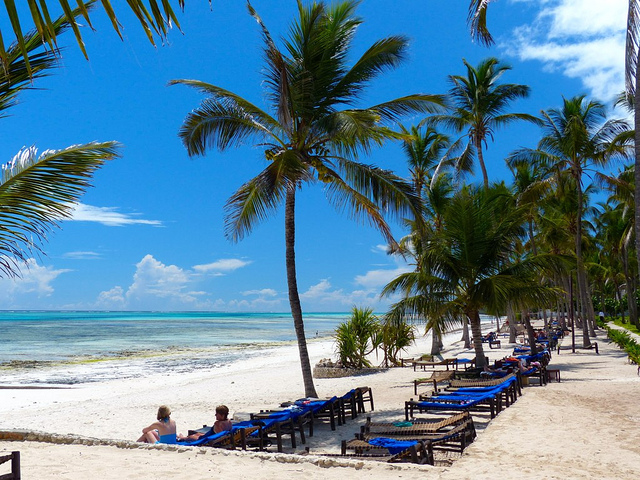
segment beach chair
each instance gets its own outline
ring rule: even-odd
[[[433,383],[434,391],[437,391],[437,387],[438,383],[446,382],[454,379],[455,373],[452,369],[447,371],[434,371],[429,377],[414,379],[414,394],[418,395],[417,389],[419,385],[427,383]]]
[[[341,415],[342,423],[346,423],[346,414],[349,413],[351,419],[355,419],[358,414],[358,401],[357,397],[358,395],[356,389],[352,389],[340,398],[340,409],[339,414]]]
[[[20,451],[13,451],[12,453],[0,455],[0,464],[9,463],[10,461],[10,473],[4,475],[0,474],[0,480],[21,480],[20,461]]]
[[[250,444],[256,444],[255,437],[260,437],[258,444],[262,444],[263,447],[272,442],[272,437],[275,437],[278,452],[283,452],[282,436],[290,436],[292,449],[297,447],[296,436],[297,431],[300,436],[301,444],[307,443],[304,431],[304,426],[309,425],[311,436],[313,433],[312,427],[313,423],[312,413],[310,409],[285,408],[280,410],[260,411],[262,412],[250,414],[251,421],[254,425],[258,425],[262,427],[259,434],[250,439]]]
[[[493,419],[502,409],[502,401],[506,400],[507,405],[515,401],[514,390],[514,383],[517,383],[517,377],[512,374],[505,378],[498,381],[490,381],[494,385],[470,386],[462,385],[458,387],[453,387],[454,381],[451,382],[450,390],[430,396],[421,395],[418,402],[412,400],[405,402],[405,419],[413,418],[415,409],[419,412],[428,411],[488,411]],[[462,380],[458,382],[472,382]]]
[[[388,439],[388,441],[383,441],[378,444],[374,441],[372,443],[362,440],[355,439],[353,440],[343,440],[341,444],[341,452],[340,457],[349,457],[362,459],[383,461],[388,463],[405,462],[434,465],[434,459],[433,450],[430,442],[416,441],[401,441]],[[354,450],[352,454],[347,453],[348,450]]]
[[[380,438],[401,441],[416,441],[429,442],[433,450],[453,451],[461,454],[467,446],[474,441],[477,435],[473,419],[469,416],[462,422],[445,431],[431,432],[411,431],[409,430],[398,433],[387,433],[383,436],[377,433],[362,434],[358,435],[358,440],[364,440],[370,444]]]
[[[459,425],[468,421],[472,418],[469,412],[465,411],[440,420],[415,420],[411,422],[372,422],[370,416],[361,428],[361,434],[375,434],[379,436],[395,435],[416,436],[437,433],[442,433],[452,429]]]
[[[247,443],[247,438],[255,433],[258,434],[261,427],[253,424],[235,424],[231,430],[214,433],[212,427],[205,427],[197,431],[207,430],[205,434],[196,440],[177,441],[177,445],[188,446],[204,446],[228,449],[235,449],[238,447],[246,451]]]
[[[366,409],[365,408],[366,403],[369,402],[370,404],[370,410],[373,411],[374,409],[374,403],[372,389],[367,386],[361,387],[356,387],[356,397],[358,408],[358,413],[365,413]]]

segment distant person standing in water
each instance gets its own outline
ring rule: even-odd
[[[171,412],[170,408],[165,405],[161,405],[158,410],[157,417],[157,421],[146,427],[142,431],[143,435],[136,441],[153,444],[157,443],[174,444],[176,443],[176,422],[170,418]]]

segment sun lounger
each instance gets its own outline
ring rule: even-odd
[[[448,371],[450,366],[457,369],[458,364],[457,359],[453,358],[445,359],[438,361],[434,361],[420,360],[413,362],[414,372],[417,367],[422,367],[423,370],[426,370],[426,366],[427,367],[435,368],[441,366],[445,366]]]
[[[483,385],[478,381],[452,381],[450,386],[439,394],[430,396],[421,395],[418,402],[411,400],[405,403],[405,418],[407,422],[413,415],[414,409],[420,412],[437,410],[452,411],[489,411],[492,419],[501,411],[503,402],[508,406],[515,400],[517,388],[517,377],[512,374],[499,381],[488,381],[489,385]]]
[[[426,383],[433,383],[434,391],[437,391],[437,387],[438,383],[444,382],[454,379],[455,372],[451,370],[446,371],[435,371],[428,377],[416,379],[414,381],[414,394],[418,395],[417,389],[419,385]]]
[[[309,424],[307,420],[311,415],[309,410],[294,416],[290,411],[281,411],[271,412],[268,411],[251,414],[251,422],[262,427],[259,433],[260,439],[256,442],[258,435],[253,435],[248,439],[250,444],[261,444],[266,447],[268,443],[272,442],[271,437],[274,436],[278,452],[283,452],[282,436],[289,435],[291,439],[291,446],[295,449],[297,445],[296,438],[296,430],[300,435],[303,445],[306,441],[304,433],[304,426]]]
[[[373,445],[368,442],[356,439],[351,441],[343,440],[342,443],[340,457],[345,457],[383,461],[388,463],[405,462],[434,465],[434,459],[433,450],[429,441],[425,442],[419,441],[394,441],[390,440],[384,445]],[[347,450],[355,450],[352,454],[347,453]]]
[[[475,440],[476,436],[476,430],[472,418],[469,416],[466,420],[454,426],[449,430],[437,432],[423,432],[411,433],[407,432],[401,433],[380,435],[375,433],[361,434],[357,437],[371,444],[376,444],[377,439],[382,438],[400,441],[429,441],[434,449],[453,451],[462,453],[467,446]]]
[[[195,440],[179,441],[176,444],[184,446],[207,446],[219,448],[235,449],[239,447],[246,451],[246,440],[248,436],[259,432],[260,427],[252,424],[242,425],[236,423],[231,430],[214,433],[212,427],[206,427],[209,431],[199,438]]]
[[[376,434],[380,436],[393,435],[411,435],[416,436],[422,434],[426,434],[447,431],[465,422],[471,418],[470,412],[465,411],[440,420],[415,420],[411,422],[372,422],[370,416],[361,428],[361,434]]]
[[[372,390],[369,386],[356,387],[356,397],[358,408],[358,413],[365,413],[366,411],[365,406],[368,401],[370,404],[370,410],[373,411],[374,409],[374,403]]]

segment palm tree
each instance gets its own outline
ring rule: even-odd
[[[416,271],[401,275],[384,288],[383,295],[401,291],[403,298],[393,305],[388,315],[392,317],[405,316],[429,316],[426,318],[441,318],[450,325],[455,323],[462,314],[470,320],[477,367],[485,365],[480,319],[480,310],[502,310],[510,301],[516,308],[543,304],[558,295],[556,289],[540,285],[537,277],[546,269],[559,266],[558,256],[544,255],[522,259],[517,258],[516,245],[519,238],[523,233],[524,212],[510,201],[502,188],[481,189],[466,187],[455,194],[445,211],[442,230],[422,246]]]
[[[402,125],[400,130],[403,136],[402,148],[406,157],[412,184],[417,196],[422,198],[423,189],[436,179],[443,168],[449,165],[451,151],[455,147],[448,136],[439,132],[434,127],[428,127],[424,130],[418,126],[412,126],[409,130]]]
[[[429,121],[442,124],[456,132],[466,132],[468,139],[468,149],[474,149],[481,168],[485,189],[490,185],[484,159],[483,146],[486,146],[489,139],[493,140],[494,132],[499,128],[520,120],[540,124],[539,119],[534,116],[523,113],[505,113],[511,102],[519,98],[527,98],[530,90],[528,86],[517,84],[499,84],[498,80],[510,67],[501,63],[495,58],[489,58],[484,60],[475,68],[463,60],[467,70],[467,76],[452,75],[448,77],[452,86],[448,93],[449,101],[451,105],[449,113],[444,115],[434,115]],[[465,164],[460,163],[459,170]]]
[[[158,35],[161,40],[165,39],[172,23],[181,28],[170,0],[127,0],[127,4],[143,28],[150,42],[155,45],[154,35]],[[50,8],[57,2],[42,0],[38,1],[28,0],[29,12],[35,29],[37,30],[39,43],[53,50],[57,50],[57,33],[54,26],[55,22],[50,15]],[[25,59],[28,73],[30,71],[30,65],[21,24],[25,15],[21,16],[15,4],[15,0],[9,0],[4,2],[6,13],[10,21],[18,48]],[[63,13],[62,17],[74,32],[77,43],[84,55],[88,58],[79,28],[78,15],[70,6],[68,0],[57,0]],[[99,0],[118,35],[122,38],[120,30],[121,26],[110,0]],[[83,1],[77,0],[77,9],[89,27],[93,28],[89,13],[96,0]],[[5,69],[9,63],[4,45],[6,37],[0,32],[0,60]],[[178,5],[180,9],[184,8],[185,0],[177,0],[173,3]]]
[[[186,117],[179,134],[190,156],[203,155],[210,146],[222,151],[255,139],[263,147],[268,166],[260,174],[243,185],[227,202],[226,236],[236,242],[284,202],[285,209],[286,264],[289,298],[299,349],[306,396],[316,396],[309,363],[295,267],[295,204],[297,191],[304,185],[321,182],[330,202],[340,210],[349,210],[355,218],[367,220],[381,231],[389,243],[395,243],[382,212],[396,212],[403,216],[420,210],[420,203],[410,185],[390,172],[356,161],[357,155],[390,138],[398,138],[383,122],[396,121],[407,113],[433,111],[434,106],[443,102],[440,96],[410,95],[364,109],[350,108],[370,81],[383,71],[396,67],[404,57],[408,41],[404,37],[394,36],[377,41],[349,68],[346,63],[354,33],[362,21],[355,16],[356,0],[338,2],[330,7],[315,2],[305,7],[298,1],[299,20],[291,26],[289,37],[284,40],[284,52],[277,47],[269,32],[249,3],[249,11],[261,26],[265,44],[266,78],[264,83],[275,117],[226,89],[196,80],[177,80],[170,82],[192,86],[211,96]]]
[[[91,176],[105,161],[115,158],[118,154],[118,145],[114,142],[94,143],[77,145],[57,151],[48,150],[39,155],[34,147],[23,149],[9,162],[3,166],[0,181],[0,276],[19,276],[20,265],[27,262],[34,250],[41,251],[41,244],[46,240],[47,235],[58,222],[71,215],[74,205],[89,185]],[[32,79],[46,75],[56,64],[56,57],[52,52],[43,49],[37,30],[24,35],[23,47],[16,44],[10,46],[6,51],[7,69],[0,69],[0,118],[5,116],[4,112],[16,103],[18,94],[32,87]],[[57,36],[70,26],[65,16],[52,21],[52,28]],[[25,49],[30,61],[22,54]],[[75,15],[79,15],[79,10],[74,10]]]
[[[586,272],[582,253],[583,245],[583,211],[584,205],[583,172],[595,165],[604,166],[617,155],[624,155],[628,147],[625,140],[620,140],[628,130],[628,126],[624,120],[606,120],[606,110],[604,105],[595,101],[586,101],[585,95],[563,100],[563,107],[542,112],[544,137],[540,141],[537,150],[521,149],[511,154],[508,162],[514,166],[525,163],[540,164],[555,168],[559,175],[569,174],[573,180],[576,195],[575,202],[576,225],[574,242],[577,267],[577,279],[580,302],[586,309],[585,322],[594,324],[594,316],[588,289]],[[585,327],[583,341],[585,347],[590,346],[588,331]]]

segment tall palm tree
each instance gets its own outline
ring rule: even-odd
[[[467,76],[453,75],[449,76],[449,80],[452,86],[447,94],[451,105],[449,113],[442,115],[435,115],[428,120],[437,123],[442,124],[456,132],[467,132],[469,149],[474,149],[481,169],[485,188],[489,187],[489,180],[484,158],[483,146],[486,146],[489,139],[493,140],[494,133],[497,129],[517,121],[526,121],[539,124],[540,120],[536,117],[525,113],[505,113],[513,101],[519,98],[526,98],[529,94],[530,88],[524,85],[516,84],[499,84],[498,79],[511,68],[501,63],[495,58],[486,58],[475,68],[463,59],[467,72]]]
[[[84,55],[88,58],[79,27],[78,15],[70,5],[68,0],[39,0],[28,0],[29,14],[21,15],[16,6],[15,0],[6,0],[4,4],[6,14],[10,21],[14,37],[18,47],[25,59],[28,73],[30,66],[22,28],[24,17],[31,15],[31,20],[38,34],[38,40],[52,50],[57,49],[57,35],[50,11],[54,4],[58,4],[63,13],[63,18],[74,32],[77,43]],[[165,39],[169,30],[173,24],[181,28],[171,3],[177,4],[180,9],[184,8],[185,0],[146,0],[127,0],[128,8],[132,11],[143,28],[150,42],[155,45],[154,35],[160,36],[161,41]],[[118,35],[122,38],[120,23],[110,0],[99,0]],[[89,13],[90,8],[95,4],[97,0],[91,0],[85,1],[77,0],[77,9],[89,27],[93,28]],[[0,60],[5,69],[9,63],[5,47],[6,33],[0,32]]]
[[[23,149],[10,161],[2,167],[0,181],[0,276],[16,276],[35,250],[41,252],[41,244],[46,240],[47,235],[58,222],[71,215],[74,205],[90,184],[91,175],[106,161],[118,156],[118,146],[115,142],[93,143],[73,146],[57,151],[48,150],[39,155],[34,147]],[[31,80],[46,75],[56,64],[56,57],[51,51],[43,50],[37,30],[24,35],[23,47],[13,44],[6,49],[7,68],[0,70],[0,118],[4,117],[6,110],[15,104],[19,94],[33,85]],[[70,27],[65,16],[52,22],[52,29],[58,35]],[[23,55],[23,48],[27,53],[29,60]],[[74,14],[79,16],[79,11],[75,9]]]
[[[587,308],[585,321],[593,324],[594,320],[588,288],[586,272],[582,253],[583,245],[583,213],[584,203],[583,172],[595,166],[604,166],[617,155],[624,155],[628,148],[625,141],[618,141],[628,130],[628,124],[623,120],[607,120],[605,106],[598,101],[587,101],[583,94],[569,99],[564,99],[562,108],[542,111],[544,136],[540,141],[537,150],[529,149],[521,149],[513,153],[508,160],[512,165],[527,163],[542,164],[557,169],[559,175],[569,174],[573,179],[576,195],[575,205],[576,211],[575,250],[577,266],[577,277],[579,297],[582,305]],[[590,346],[588,331],[585,327],[583,341],[585,347]]]
[[[466,187],[455,194],[445,211],[442,230],[421,247],[419,254],[420,262],[415,271],[400,275],[385,287],[382,294],[403,293],[403,298],[393,305],[388,315],[392,317],[421,315],[427,318],[440,318],[451,325],[464,314],[470,321],[477,366],[485,366],[480,319],[480,310],[503,310],[510,301],[514,307],[524,308],[544,304],[559,294],[556,289],[541,285],[538,280],[540,273],[561,264],[557,256],[543,255],[522,259],[517,257],[516,244],[523,231],[524,211],[510,202],[503,189]]]
[[[286,264],[289,298],[299,349],[306,396],[315,396],[305,337],[302,310],[299,299],[295,263],[295,204],[297,191],[304,185],[321,182],[331,203],[341,211],[348,210],[356,218],[366,220],[378,228],[390,243],[395,243],[382,212],[396,212],[403,216],[420,210],[420,203],[409,184],[390,172],[357,161],[357,156],[388,138],[398,137],[383,123],[397,120],[407,113],[431,111],[444,101],[439,96],[410,95],[367,108],[357,109],[352,107],[368,83],[384,71],[396,67],[404,57],[408,41],[404,37],[394,36],[378,40],[350,67],[346,64],[355,30],[363,22],[355,16],[357,1],[349,0],[328,6],[314,2],[306,7],[298,1],[299,19],[291,25],[288,38],[284,40],[284,50],[279,49],[254,9],[249,5],[249,10],[261,26],[265,47],[265,88],[274,116],[228,90],[196,80],[177,80],[170,82],[192,86],[210,96],[185,119],[180,131],[180,136],[190,156],[203,155],[210,146],[223,150],[256,140],[263,147],[268,166],[260,174],[243,185],[227,202],[226,236],[236,242],[284,202],[285,209]]]

